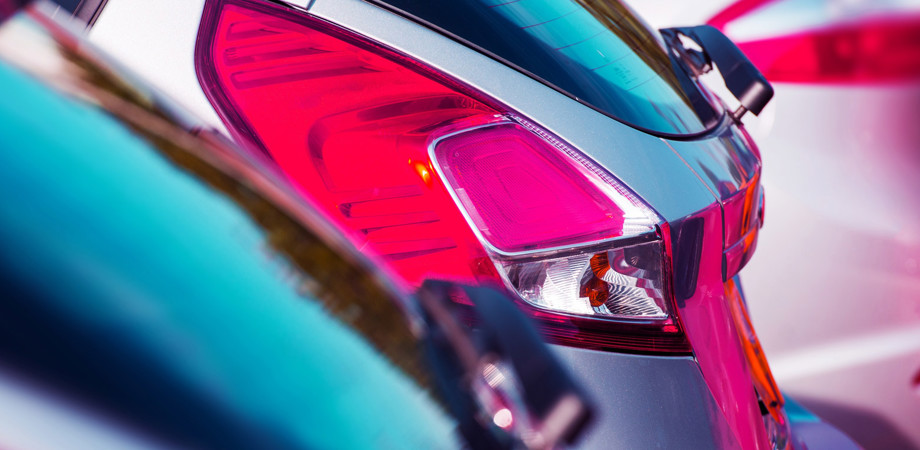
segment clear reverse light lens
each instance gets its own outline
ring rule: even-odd
[[[592,315],[639,319],[667,319],[668,313],[661,260],[662,250],[660,242],[648,242],[626,247],[581,253],[567,256],[527,261],[504,260],[495,264],[507,281],[525,301],[539,307],[581,315]]]

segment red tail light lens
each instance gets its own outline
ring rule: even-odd
[[[379,254],[410,284],[431,277],[502,283],[521,294],[521,307],[541,319],[540,325],[555,341],[591,348],[684,354],[690,350],[670,305],[667,251],[656,226],[657,216],[628,190],[584,156],[492,100],[407,57],[332,24],[300,12],[253,0],[208,0],[204,13],[196,53],[196,66],[203,88],[235,137],[265,152],[348,232],[359,247]],[[566,287],[552,291],[551,283]]]
[[[203,84],[235,135],[265,150],[291,177],[324,205],[362,247],[370,247],[387,258],[410,283],[420,283],[432,269],[450,277],[467,279],[495,271],[445,189],[441,187],[428,160],[426,143],[432,130],[465,120],[488,120],[499,111],[436,81],[432,75],[419,73],[420,67],[406,65],[395,55],[361,42],[321,21],[306,18],[260,2],[228,2],[206,12],[214,22],[201,28],[202,41],[211,41],[209,48],[198,52]]]
[[[920,78],[920,8],[903,6],[900,2],[855,2],[851,5],[831,5],[821,1],[802,4],[788,0],[744,0],[733,5],[711,19],[709,23],[724,30],[771,81],[790,82],[855,83],[895,81]],[[768,24],[780,25],[777,31],[764,35],[762,30],[777,29]]]

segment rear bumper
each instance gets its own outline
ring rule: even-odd
[[[695,360],[690,357],[661,357],[604,352],[552,345],[554,352],[581,383],[597,409],[597,414],[578,443],[576,448],[633,449],[659,448],[680,449],[732,449],[741,447],[710,391]],[[795,449],[860,449],[858,445],[844,433],[819,418],[787,397],[786,411],[791,425],[791,440]]]
[[[731,429],[713,398],[698,366],[691,357],[656,357],[593,351],[553,345],[553,350],[580,382],[595,404],[598,413],[577,445],[580,448],[632,449],[667,448],[671,449],[740,448]]]

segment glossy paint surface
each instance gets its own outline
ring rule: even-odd
[[[726,280],[737,274],[751,258],[757,245],[758,230],[762,227],[764,195],[760,182],[762,166],[759,152],[751,139],[742,128],[730,124],[707,138],[691,141],[668,141],[669,145],[681,156],[720,201],[723,211],[725,263],[724,276]]]
[[[66,45],[59,47],[30,22],[2,29],[1,42],[31,42],[30,62],[50,57],[59,69],[49,81],[96,103],[61,96],[4,63],[0,67],[0,85],[12,87],[0,101],[0,189],[7,200],[0,205],[3,283],[8,296],[2,305],[3,366],[21,371],[41,384],[53,385],[120,420],[149,431],[174,444],[228,447],[258,443],[287,448],[356,447],[410,442],[421,447],[453,447],[452,422],[426,390],[427,376],[400,301],[352,251],[319,237],[330,232],[328,225],[304,226],[319,223],[316,214],[268,172],[254,171],[211,141],[194,137],[136,95]],[[11,57],[5,45],[0,54]]]
[[[672,233],[680,233],[681,228],[695,219],[703,221],[703,227],[698,278],[695,289],[688,298],[678,300],[680,315],[704,378],[723,415],[735,433],[737,439],[743,448],[766,448],[767,440],[759,407],[754,392],[749,366],[740,347],[741,337],[734,321],[725,293],[722,276],[722,257],[721,208],[718,203],[684,221],[672,224]]]

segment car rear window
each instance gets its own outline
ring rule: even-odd
[[[433,2],[429,0],[375,0],[472,44],[580,101],[620,121],[649,132],[666,135],[684,135],[704,132],[719,119],[716,111],[685,73],[674,64],[658,34],[652,31],[624,4],[611,0],[453,0],[447,2]]]

